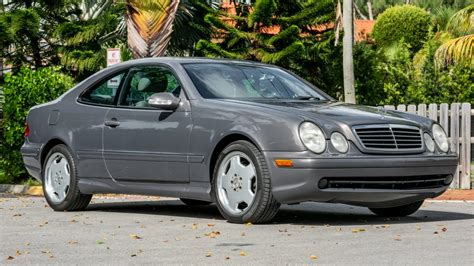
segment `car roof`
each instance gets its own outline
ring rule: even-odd
[[[146,58],[137,59],[126,61],[123,63],[134,65],[132,64],[151,63],[176,63],[180,64],[197,63],[214,63],[237,64],[244,64],[255,65],[268,66],[268,65],[257,62],[246,60],[228,59],[224,59],[197,57],[152,57]]]

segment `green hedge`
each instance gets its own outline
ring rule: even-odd
[[[385,47],[393,45],[401,40],[410,45],[410,50],[414,52],[418,51],[423,45],[424,41],[428,38],[429,31],[431,23],[431,19],[430,14],[423,9],[412,5],[403,5],[401,6],[396,6],[389,8],[379,15],[373,29],[373,36],[377,44]]]
[[[2,160],[0,160],[0,171],[4,171],[3,182],[19,182],[27,179],[28,177],[21,158],[20,150],[21,146],[24,141],[24,128],[25,120],[29,110],[32,106],[50,101],[56,98],[73,86],[73,82],[72,78],[59,72],[57,68],[44,68],[37,70],[33,70],[26,68],[22,68],[16,75],[6,75],[3,89],[3,93],[5,100],[3,107],[4,116],[3,125],[3,134],[0,149],[2,156]]]

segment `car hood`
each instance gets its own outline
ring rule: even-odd
[[[337,102],[294,101],[274,101],[265,100],[261,101],[246,101],[247,104],[253,105],[257,105],[268,108],[286,112],[293,112],[306,119],[318,121],[319,120],[323,120],[337,122],[352,126],[352,125],[375,124],[385,123],[390,124],[400,124],[418,126],[421,124],[428,126],[428,119],[418,116],[402,112],[387,110],[381,108]]]

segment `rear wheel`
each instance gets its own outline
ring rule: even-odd
[[[73,211],[84,210],[88,205],[93,195],[83,194],[79,191],[76,165],[73,157],[67,146],[61,144],[53,147],[49,152],[44,163],[42,176],[43,180],[43,189],[44,195],[50,207],[57,211]]]
[[[274,198],[271,192],[271,181],[267,165],[263,155],[254,145],[246,141],[237,141],[232,143],[223,150],[219,156],[214,170],[212,187],[213,191],[213,196],[220,212],[229,222],[238,223],[250,222],[253,223],[264,223],[270,221],[277,213],[280,205]]]
[[[186,205],[191,206],[198,206],[207,205],[211,204],[211,202],[198,200],[182,198],[179,199]]]
[[[372,212],[380,216],[387,217],[402,217],[410,215],[416,212],[422,205],[424,201],[420,201],[409,204],[395,207],[387,208],[369,208]]]

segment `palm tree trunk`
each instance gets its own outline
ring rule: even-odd
[[[343,46],[343,64],[344,90],[345,102],[350,103],[355,103],[354,73],[353,64],[353,51],[352,51],[354,39],[353,30],[353,0],[343,0],[343,25],[344,29]]]

